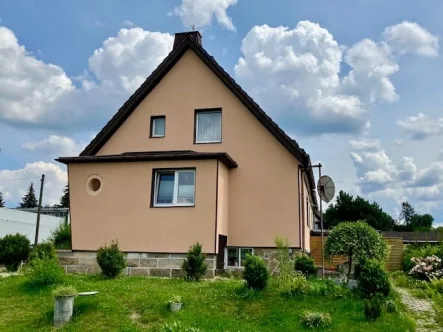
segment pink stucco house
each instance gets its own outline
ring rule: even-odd
[[[310,165],[310,156],[292,139],[286,135],[202,47],[202,38],[198,31],[176,34],[173,50],[113,117],[78,157],[59,157],[58,161],[68,166],[71,211],[72,251],[68,265],[80,264],[85,259],[91,259],[99,246],[117,239],[122,250],[127,252],[132,274],[165,275],[178,275],[181,262],[190,245],[200,241],[208,257],[211,273],[218,269],[241,266],[242,258],[249,252],[269,258],[274,247],[274,238],[278,235],[289,238],[294,250],[310,250],[310,231],[313,227],[316,202],[314,178]]]

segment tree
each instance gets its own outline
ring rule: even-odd
[[[430,214],[423,214],[425,215],[416,214],[414,209],[409,202],[402,202],[402,210],[398,218],[404,222],[401,224],[397,224],[394,226],[394,230],[399,231],[408,231],[415,232],[419,231],[426,232],[431,230],[434,219]]]
[[[341,190],[336,200],[336,203],[329,206],[324,214],[324,222],[326,228],[331,228],[344,221],[350,221],[352,222],[362,220],[366,221],[368,224],[376,229],[385,231],[393,229],[395,223],[393,218],[388,214],[384,212],[376,202],[371,203],[363,198],[358,196],[355,198],[351,195]]]
[[[399,216],[400,221],[401,220],[404,220],[404,224],[409,225],[407,224],[411,224],[412,217],[415,215],[415,211],[411,205],[407,202],[403,202],[402,205],[402,210]]]
[[[0,208],[5,207],[5,203],[4,201],[2,192],[0,192]]]
[[[359,260],[376,259],[381,261],[386,259],[388,252],[388,247],[386,242],[381,235],[375,229],[371,227],[365,222],[361,221],[355,222],[344,222],[334,227],[327,237],[324,252],[326,258],[330,259],[334,256],[347,256],[349,260],[349,267],[347,277],[349,282],[353,260]]]
[[[65,187],[63,190],[63,194],[61,198],[60,197],[60,202],[59,207],[64,208],[69,208],[69,203],[70,199],[69,192],[69,187],[67,183]]]
[[[426,232],[431,230],[434,219],[430,214],[419,215],[417,214],[413,216],[412,215],[411,221],[410,223],[414,231],[419,231]]]
[[[19,206],[19,208],[35,208],[39,205],[38,204],[35,194],[33,184],[32,182],[28,190],[28,191],[24,197],[23,195],[22,201]]]

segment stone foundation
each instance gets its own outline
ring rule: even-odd
[[[165,277],[184,277],[184,272],[181,267],[186,255],[186,254],[149,253],[125,253],[127,265],[124,271],[124,275],[150,276]],[[96,252],[90,251],[81,251],[57,250],[57,254],[60,264],[64,269],[66,274],[100,274],[101,270],[96,261]],[[208,268],[205,278],[214,278],[215,274],[216,260],[216,255],[208,254],[206,261]]]

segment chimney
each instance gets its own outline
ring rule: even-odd
[[[199,31],[192,31],[188,32],[176,33],[175,36],[173,47],[174,50],[184,39],[189,38],[193,39],[195,42],[201,46],[202,46],[202,37]]]

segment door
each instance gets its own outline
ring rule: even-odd
[[[220,270],[224,269],[225,255],[225,249],[227,245],[227,236],[223,235],[219,235],[219,242],[217,258],[216,267],[219,271]]]

